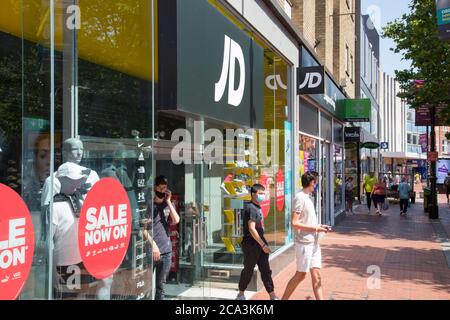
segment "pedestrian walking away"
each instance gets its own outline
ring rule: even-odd
[[[376,183],[377,182],[377,178],[375,177],[374,172],[370,172],[369,175],[365,175],[364,177],[363,184],[363,189],[365,190],[366,196],[367,206],[370,214],[372,199],[372,197],[371,197],[374,186]]]
[[[450,191],[450,171],[444,181],[444,185],[446,190],[446,194],[447,202],[448,204],[450,200],[449,201]]]
[[[355,214],[354,213],[353,210],[354,193],[354,189],[353,176],[352,178],[351,176],[346,179],[345,188],[345,194],[346,208],[346,212]]]
[[[407,213],[408,204],[410,196],[411,188],[407,182],[406,178],[404,176],[398,188],[398,189],[400,201],[400,215],[406,215]]]
[[[312,280],[312,286],[316,300],[323,300],[323,296],[321,276],[322,261],[321,252],[319,241],[327,232],[332,231],[330,226],[318,224],[315,207],[310,195],[314,192],[316,181],[315,176],[310,173],[305,173],[301,179],[303,189],[295,196],[294,209],[292,213],[292,228],[296,231],[295,236],[296,272],[288,283],[282,298],[284,300],[288,300],[291,296],[299,284],[305,279],[308,272],[310,272]]]
[[[254,184],[251,189],[251,202],[245,203],[243,227],[244,234],[242,244],[242,249],[244,257],[244,268],[241,273],[239,283],[239,292],[235,300],[245,300],[245,291],[250,282],[256,265],[257,265],[261,274],[261,278],[267,292],[272,300],[279,300],[274,291],[274,284],[272,278],[272,273],[269,262],[269,255],[271,251],[267,241],[264,236],[263,216],[260,203],[265,201],[265,188],[260,184]]]
[[[378,182],[375,185],[372,192],[371,196],[373,199],[375,208],[377,209],[376,213],[380,216],[382,215],[381,211],[383,210],[383,206],[385,202],[386,196],[386,186],[383,182],[381,178],[380,178]]]

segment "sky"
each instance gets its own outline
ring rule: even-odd
[[[361,5],[362,14],[369,14],[374,18],[376,27],[380,36],[382,33],[382,29],[387,23],[399,18],[404,14],[409,12],[408,6],[411,0],[362,0],[362,7]],[[409,61],[402,60],[402,54],[396,54],[388,49],[395,47],[394,43],[391,39],[385,38],[380,38],[380,53],[381,67],[382,71],[392,76],[395,76],[395,70],[402,70],[409,67],[410,65]]]

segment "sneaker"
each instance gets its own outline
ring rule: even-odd
[[[246,300],[246,299],[245,295],[237,295],[236,299],[234,300]]]
[[[276,296],[272,298],[270,299],[272,300],[282,300],[278,297]]]

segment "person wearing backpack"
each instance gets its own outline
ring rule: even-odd
[[[447,204],[448,203],[449,203],[450,187],[450,171],[445,179],[444,184],[444,185],[446,189]]]
[[[270,267],[269,258],[271,251],[267,241],[264,236],[264,218],[260,204],[266,200],[265,187],[260,184],[254,184],[251,188],[251,201],[245,203],[243,221],[243,231],[242,250],[244,257],[244,268],[241,273],[238,287],[239,292],[235,300],[246,300],[245,292],[252,278],[255,266],[257,265],[261,275],[261,279],[267,292],[272,300],[279,300],[275,293],[272,275],[272,271]]]

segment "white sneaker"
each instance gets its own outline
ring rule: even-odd
[[[245,295],[240,295],[238,294],[235,300],[246,300],[246,299]]]

